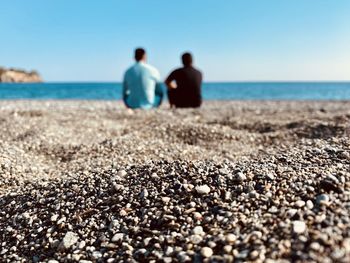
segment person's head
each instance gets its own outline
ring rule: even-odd
[[[141,48],[137,48],[135,51],[135,59],[137,62],[141,61],[145,61],[146,59],[146,53],[145,49]]]
[[[193,58],[191,54],[189,53],[184,53],[182,56],[182,62],[185,67],[192,66],[193,62]]]

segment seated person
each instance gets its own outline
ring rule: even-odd
[[[169,102],[171,107],[184,108],[193,108],[200,107],[202,102],[201,91],[202,76],[201,72],[193,67],[193,59],[191,53],[186,53],[182,55],[183,67],[175,70],[168,77],[165,82],[165,83],[168,88],[168,96]]]
[[[157,107],[161,104],[163,96],[163,90],[160,81],[160,75],[157,69],[153,67],[146,63],[146,53],[144,49],[140,48],[135,50],[135,57],[136,63],[127,70],[124,76],[123,87],[123,100],[125,104],[128,108],[135,109],[139,108],[144,109],[149,109]]]

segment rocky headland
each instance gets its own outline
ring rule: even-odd
[[[38,72],[34,71],[27,71],[29,72],[19,69],[14,69],[12,68],[8,69],[0,67],[0,82],[7,83],[33,83],[42,82],[42,79]]]

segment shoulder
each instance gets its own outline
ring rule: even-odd
[[[151,73],[154,75],[155,75],[159,76],[160,74],[158,70],[159,69],[157,69],[154,67],[148,64],[143,64],[142,66],[146,69]]]
[[[201,70],[197,69],[198,68],[193,68],[196,73],[202,75],[202,74]]]
[[[167,81],[171,81],[177,79],[179,75],[179,73],[181,70],[181,68],[177,68],[179,69],[176,69],[172,71],[171,72],[168,76],[166,80]]]
[[[171,75],[177,75],[183,71],[183,68],[178,68],[174,70],[171,72]]]
[[[129,75],[130,74],[135,70],[135,65],[130,66],[125,72],[125,75]]]
[[[201,78],[203,77],[203,75],[201,71],[195,68],[193,68],[196,75]]]

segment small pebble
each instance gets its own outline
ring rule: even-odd
[[[295,202],[296,207],[300,208],[304,207],[306,203],[304,202],[306,201],[300,200],[299,200]]]
[[[203,185],[195,187],[196,192],[203,195],[204,194],[208,194],[210,191],[210,187],[206,185]]]
[[[124,237],[124,233],[119,233],[115,234],[112,238],[112,242],[117,242],[122,241]]]
[[[242,182],[246,180],[248,178],[241,172],[239,172],[237,173],[235,178],[239,181]]]
[[[235,243],[237,239],[236,235],[229,233],[231,234],[227,234],[226,236],[226,240],[229,244],[233,244]]]
[[[196,226],[192,231],[193,234],[196,235],[204,235],[205,233],[203,230],[202,226]]]
[[[201,254],[204,258],[208,258],[212,256],[213,254],[213,250],[211,248],[207,247],[203,247],[201,250]]]
[[[297,220],[298,221],[294,221],[293,224],[293,232],[299,234],[304,233],[306,231],[307,227],[305,223],[305,222]]]
[[[322,194],[318,196],[317,195],[316,202],[317,204],[322,205],[327,205],[325,206],[329,205],[330,201],[330,199],[328,195],[326,194]]]
[[[78,235],[73,232],[67,232],[62,241],[61,246],[62,247],[65,249],[67,249],[74,245],[78,240]]]

